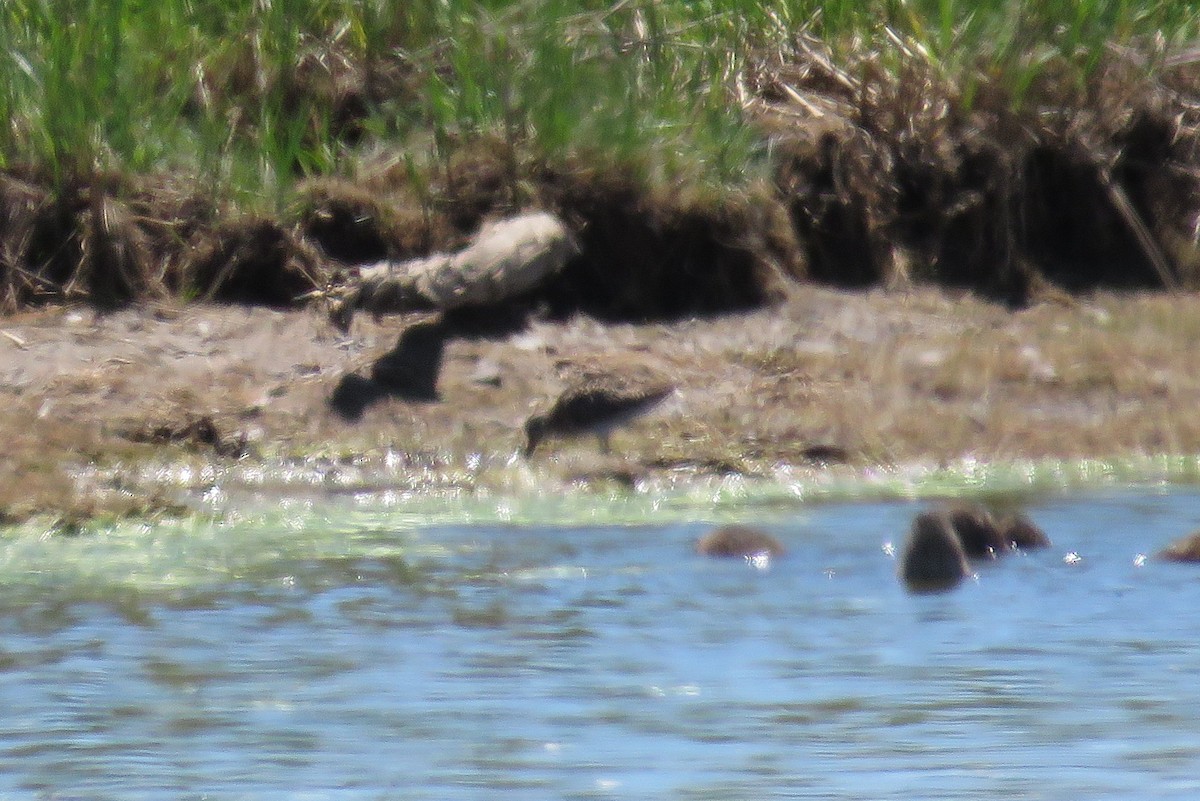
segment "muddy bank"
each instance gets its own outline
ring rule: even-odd
[[[559,275],[518,299],[518,307],[565,318],[579,311],[606,320],[647,321],[758,308],[806,282],[856,288],[931,285],[963,288],[1017,308],[1048,292],[1119,288],[1194,289],[1200,282],[1200,58],[1170,58],[1156,49],[1108,52],[1086,73],[1045,65],[1020,92],[1000,78],[952,83],[915,53],[865,51],[836,60],[825,45],[800,35],[785,48],[749,60],[728,100],[739,107],[762,158],[724,185],[682,176],[662,177],[655,165],[595,156],[550,157],[528,141],[484,133],[441,143],[435,160],[419,163],[393,143],[355,138],[340,143],[348,149],[344,176],[298,176],[288,206],[271,213],[230,202],[200,178],[91,172],[54,176],[19,166],[0,172],[0,305],[9,312],[35,304],[82,301],[107,310],[146,299],[185,298],[295,308],[317,291],[339,286],[361,265],[458,250],[487,222],[530,209],[547,209],[569,226],[581,247]],[[344,113],[367,115],[367,107],[348,104]]]
[[[0,172],[0,392],[0,441],[12,443],[0,468],[0,515],[13,520],[38,512],[84,517],[99,512],[143,512],[173,503],[161,484],[140,469],[150,461],[301,463],[308,459],[388,462],[393,475],[487,485],[518,457],[523,422],[577,377],[615,372],[679,385],[673,405],[619,436],[616,458],[568,445],[535,460],[545,480],[635,483],[643,476],[676,472],[759,475],[785,463],[805,470],[983,459],[1200,453],[1200,427],[1189,413],[1200,389],[1189,364],[1200,281],[1200,60],[1166,58],[1163,52],[1105,54],[1087,75],[1041,70],[1020,99],[999,84],[951,85],[911,52],[883,69],[877,52],[836,63],[827,49],[802,37],[751,62],[732,90],[763,159],[728,185],[654,177],[653,165],[538,154],[522,139],[481,135],[448,140],[430,163],[410,161],[360,131],[344,175],[299,178],[289,203],[271,214],[241,207],[185,176],[90,173],[55,177],[20,166]],[[348,332],[331,325],[323,305],[370,264],[460,252],[486,224],[532,209],[549,210],[569,231],[572,255],[544,281],[494,305],[440,314],[420,309],[377,320],[360,313]]]
[[[612,456],[601,455],[592,441],[549,443],[530,463],[540,482],[611,487],[661,475],[768,474],[783,464],[810,472],[922,463],[1050,457],[1076,458],[1200,453],[1200,380],[1193,369],[1200,297],[1116,293],[1037,303],[1022,310],[934,289],[858,293],[802,286],[779,306],[717,317],[641,324],[539,318],[505,332],[419,314],[373,319],[361,315],[346,334],[315,312],[208,304],[140,306],[102,314],[86,307],[37,309],[5,318],[0,326],[0,439],[7,447],[0,469],[0,509],[9,521],[37,513],[82,517],[97,513],[142,512],[171,505],[179,477],[145,470],[147,464],[189,465],[195,486],[204,486],[204,464],[356,464],[414,488],[448,479],[475,488],[497,485],[520,461],[523,423],[580,375],[615,372],[634,380],[667,379],[679,387],[670,404],[614,435]]]

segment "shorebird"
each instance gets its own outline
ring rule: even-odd
[[[594,382],[565,391],[546,413],[532,416],[525,425],[526,445],[524,453],[528,459],[541,442],[551,437],[569,439],[592,435],[597,437],[602,453],[611,453],[609,438],[614,429],[650,411],[675,392],[674,387],[660,386],[645,388],[630,388]]]

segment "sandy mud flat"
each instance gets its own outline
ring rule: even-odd
[[[429,314],[356,319],[349,333],[338,332],[321,313],[223,305],[137,306],[104,315],[82,307],[30,311],[0,319],[0,442],[0,511],[11,522],[39,513],[72,518],[100,513],[148,512],[168,503],[145,463],[300,463],[314,459],[385,465],[396,476],[468,475],[470,484],[486,485],[520,458],[523,422],[575,380],[614,373],[629,383],[670,381],[679,391],[663,408],[616,433],[611,455],[600,454],[592,441],[554,443],[534,456],[534,470],[548,482],[635,481],[664,472],[763,474],[784,464],[815,471],[966,459],[1096,458],[1200,452],[1200,371],[1196,371],[1194,344],[1200,337],[1200,298],[1191,295],[1109,294],[1042,302],[1020,311],[936,289],[854,293],[805,286],[780,305],[745,313],[645,325],[535,319],[518,328],[488,331],[446,324]]]

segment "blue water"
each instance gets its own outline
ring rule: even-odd
[[[1200,797],[1200,568],[1139,559],[1200,525],[1200,493],[1143,490],[1034,500],[1026,510],[1054,539],[1053,548],[981,566],[976,578],[946,595],[910,595],[896,582],[894,556],[918,503],[830,504],[744,514],[785,541],[790,553],[764,568],[692,555],[691,543],[710,526],[674,518],[661,524],[456,525],[388,512],[309,505],[292,516],[177,528],[148,526],[78,538],[12,537],[3,543],[0,561],[0,798],[675,799],[1192,799]]]

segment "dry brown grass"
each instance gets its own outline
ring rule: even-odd
[[[909,47],[901,39],[879,48],[854,48],[839,61],[824,43],[801,36],[788,48],[771,50],[747,74],[743,104],[780,155],[776,179],[799,235],[811,277],[845,286],[895,285],[917,280],[970,288],[1010,304],[1023,305],[1050,284],[1077,291],[1097,287],[1195,287],[1199,209],[1195,163],[1200,154],[1200,118],[1195,101],[1200,75],[1194,68],[1154,74],[1141,56],[1113,50],[1084,79],[1072,80],[1051,64],[1036,74],[1018,103],[1008,83],[982,73],[976,81],[950,81],[920,46]]]

